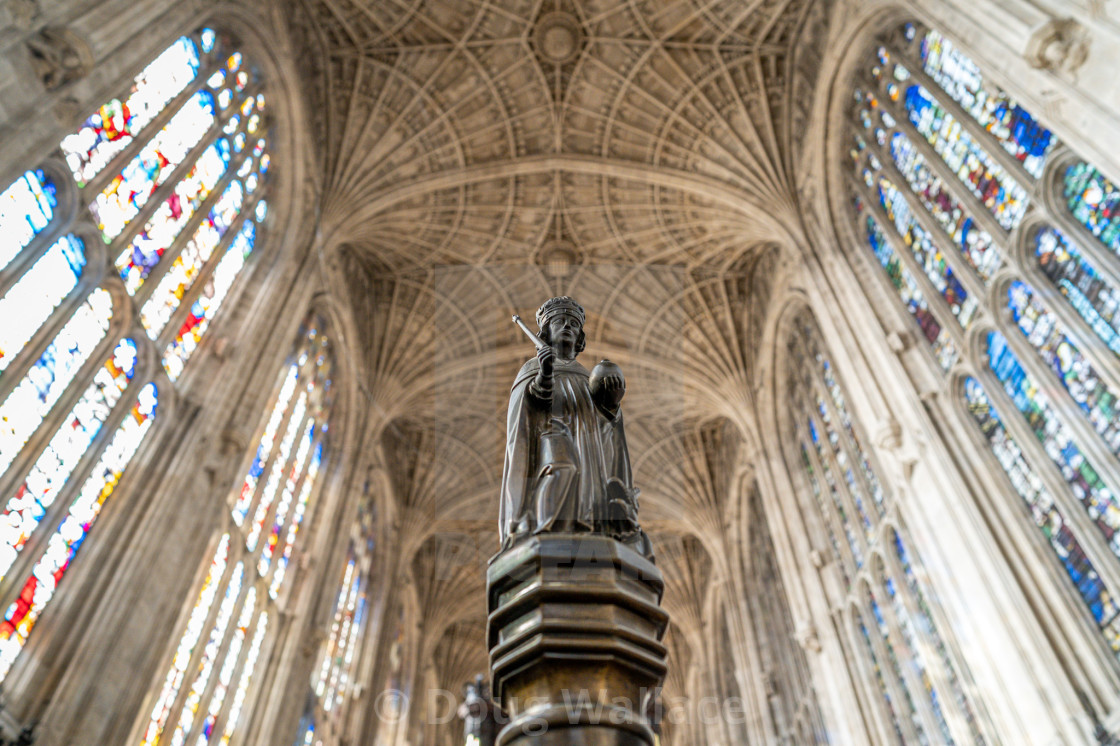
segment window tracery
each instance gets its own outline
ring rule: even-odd
[[[157,687],[156,701],[144,724],[140,744],[229,743],[251,701],[253,685],[260,680],[259,660],[267,640],[270,619],[277,619],[285,607],[293,579],[289,569],[312,514],[321,464],[328,444],[329,418],[333,403],[332,379],[333,351],[320,319],[312,315],[302,327],[246,459],[245,474],[231,496],[228,529],[221,535],[170,665]],[[351,622],[358,603],[356,575],[343,590]],[[345,645],[355,633],[347,626]]]
[[[823,351],[814,322],[804,313],[797,321],[791,341],[787,389],[796,421],[795,436],[805,482],[817,506],[830,551],[843,582],[849,623],[849,654],[855,656],[857,667],[868,672],[864,680],[875,684],[865,695],[888,740],[898,743],[982,743],[986,741],[965,679],[966,669],[947,644],[928,604],[929,593],[920,570],[916,569],[904,542],[899,510],[879,477],[871,454],[864,446],[834,366]]]
[[[1113,652],[1120,654],[1118,608],[1112,592],[1120,581],[1117,491],[1120,487],[1120,421],[1116,395],[1120,388],[1120,232],[1120,191],[1107,176],[1069,151],[1016,100],[985,77],[979,67],[942,33],[910,23],[885,35],[856,82],[853,113],[853,201],[858,231],[925,337],[951,388],[987,443],[1030,520],[1039,530]],[[930,255],[940,260],[930,272]],[[931,230],[914,232],[912,223]]]
[[[267,167],[267,114],[258,74],[242,59],[233,37],[207,28],[179,38],[142,69],[122,95],[103,104],[43,162],[0,190],[0,339],[0,545],[0,578],[12,576],[11,590],[0,598],[0,682],[7,676],[102,509],[151,430],[172,381],[176,381],[251,252],[266,211],[262,186]],[[162,351],[166,377],[148,360],[158,360]]]

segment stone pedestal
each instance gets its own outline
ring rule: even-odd
[[[497,746],[654,746],[654,735],[644,714],[648,703],[666,674],[666,649],[661,643],[669,617],[659,606],[664,586],[660,571],[649,560],[609,536],[586,534],[544,534],[526,539],[492,558],[487,575],[489,615],[487,632],[494,697],[510,721],[498,736]]]

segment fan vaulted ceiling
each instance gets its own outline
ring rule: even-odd
[[[827,3],[804,0],[287,0],[285,11],[300,56],[314,135],[319,247],[326,270],[352,310],[362,385],[368,399],[370,459],[392,487],[379,509],[399,542],[399,572],[422,615],[421,660],[434,661],[439,684],[452,689],[484,665],[484,561],[496,548],[497,495],[503,455],[505,403],[514,374],[533,349],[509,320],[513,312],[528,317],[550,295],[571,294],[588,309],[586,363],[607,356],[623,365],[630,389],[624,406],[645,524],[650,527],[669,585],[665,602],[675,619],[673,650],[683,666],[696,665],[700,619],[713,587],[725,575],[737,469],[746,466],[753,359],[769,295],[792,254],[784,249],[801,232],[795,174]]]

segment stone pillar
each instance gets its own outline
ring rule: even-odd
[[[497,746],[655,746],[654,734],[645,713],[666,673],[666,647],[660,643],[668,624],[668,615],[659,605],[664,587],[662,575],[651,561],[608,535],[553,533],[528,537],[492,558],[487,574],[488,640],[494,696],[509,720],[497,737]]]

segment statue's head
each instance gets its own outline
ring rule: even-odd
[[[549,345],[553,344],[550,328],[557,325],[549,323],[556,319],[565,319],[574,322],[577,330],[574,342],[574,351],[577,355],[585,349],[586,337],[583,328],[585,321],[585,311],[578,303],[568,296],[550,298],[539,308],[536,314],[536,320],[540,330],[538,336]]]

